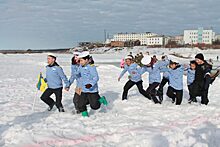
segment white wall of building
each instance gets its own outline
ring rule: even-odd
[[[154,37],[149,37],[147,38],[147,42],[148,44],[147,45],[152,46],[159,45],[157,46],[162,46],[167,44],[168,42],[168,38],[167,38],[163,36],[152,36]]]
[[[142,46],[143,45],[148,45],[147,41],[149,40],[147,38],[158,35],[154,33],[119,33],[114,35],[113,36],[113,40],[116,41],[125,41],[136,40],[140,40]]]
[[[196,44],[201,43],[208,44],[212,44],[212,40],[213,42],[215,38],[215,32],[213,30],[209,29],[206,29],[200,28],[196,30],[184,30],[184,43],[187,44]]]

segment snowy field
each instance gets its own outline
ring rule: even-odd
[[[122,90],[128,76],[124,76],[120,83],[116,79],[122,70],[116,66],[108,64],[103,64],[103,62],[120,62],[121,58],[126,55],[125,51],[117,53],[109,53],[104,55],[98,54],[93,56],[98,65],[100,94],[105,96],[109,102],[108,107],[103,107],[98,111],[89,111],[90,118],[84,118],[80,115],[72,114],[74,107],[72,101],[75,85],[72,85],[70,92],[63,91],[63,102],[66,113],[60,113],[56,110],[51,112],[46,111],[47,107],[39,98],[41,93],[36,90],[37,76],[41,70],[45,74],[46,54],[4,55],[0,53],[0,107],[1,111],[0,122],[0,146],[9,147],[41,147],[45,146],[56,147],[70,147],[74,146],[85,147],[176,147],[220,147],[220,81],[219,77],[210,88],[210,95],[209,93],[210,102],[208,106],[197,104],[187,105],[188,93],[186,82],[186,78],[184,75],[184,99],[181,106],[176,106],[172,104],[170,99],[165,96],[165,100],[162,105],[156,105],[139,94],[135,86],[129,92],[128,101],[121,101]],[[58,62],[63,68],[67,76],[70,77],[70,64],[71,55],[58,55]],[[175,50],[182,55],[192,57],[200,51],[191,49],[181,50]],[[217,55],[220,55],[220,51],[212,50],[204,51],[206,57],[215,59]],[[160,55],[165,52],[160,49],[153,49],[150,53]],[[146,73],[143,77],[145,89],[148,85],[148,76]],[[32,103],[37,96],[37,99],[34,111],[32,111]],[[189,59],[180,59],[183,63],[188,63]],[[138,47],[135,52],[142,51]],[[165,53],[175,52],[166,50]],[[219,64],[216,60],[215,64]]]

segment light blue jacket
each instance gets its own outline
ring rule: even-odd
[[[57,65],[51,66],[47,65],[49,66],[46,66],[46,79],[45,79],[48,85],[48,88],[55,89],[63,87],[62,79],[64,81],[65,85],[65,87],[69,87],[70,85],[68,80],[61,67]]]
[[[191,85],[195,79],[195,70],[190,69],[192,68],[187,68],[187,85]]]
[[[175,69],[170,69],[168,70],[169,76],[169,86],[170,86],[175,89],[178,90],[183,90],[183,81],[184,67],[182,66],[180,66]]]
[[[79,66],[78,73],[79,74],[80,74],[82,82],[82,92],[87,93],[94,93],[98,92],[98,84],[99,78],[98,73],[95,66],[88,64],[84,66]],[[91,84],[92,86],[92,87],[88,89],[85,87],[87,84]]]
[[[161,76],[160,72],[161,74],[161,69],[164,65],[164,63],[160,61],[159,61],[153,65],[153,69],[152,67],[148,67],[146,66],[142,67],[142,74],[145,74],[143,73],[148,72],[149,74],[149,84],[151,84],[155,82],[160,83],[161,81]]]
[[[168,79],[169,73],[167,72],[168,70],[168,66],[170,62],[170,60],[166,60],[164,61],[160,61],[162,66],[160,68],[163,73],[163,77],[167,79]],[[162,71],[165,70],[164,72]]]
[[[76,81],[76,87],[78,88],[82,88],[82,84],[81,75],[78,73],[79,65],[75,64],[77,65],[71,65],[71,76],[69,80],[70,84],[71,85],[74,81],[75,79]]]
[[[130,80],[134,82],[138,82],[142,80],[141,75],[141,69],[136,63],[132,63],[130,66],[126,65],[124,66],[124,70],[122,71],[119,77],[120,78],[122,78],[125,73],[128,72],[130,76]]]

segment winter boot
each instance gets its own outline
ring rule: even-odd
[[[65,112],[63,107],[59,107],[61,108],[58,108],[59,112]]]
[[[108,103],[105,97],[106,96],[102,96],[99,100],[100,103],[106,106],[108,105]]]
[[[55,101],[53,104],[48,107],[48,111],[51,111],[53,108],[55,104]]]
[[[82,114],[83,117],[88,117],[88,112],[87,111],[83,111]]]

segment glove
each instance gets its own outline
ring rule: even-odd
[[[88,89],[89,89],[93,86],[90,84],[88,84],[84,86]]]

